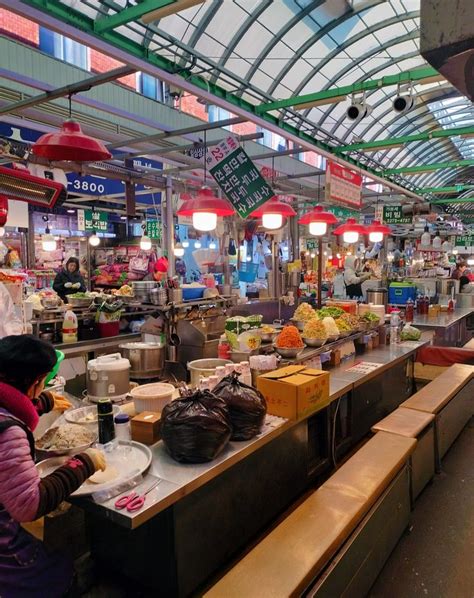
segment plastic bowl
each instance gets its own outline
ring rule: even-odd
[[[134,402],[136,413],[139,414],[144,411],[161,412],[166,405],[172,400],[175,389],[173,385],[166,383],[152,383],[138,386],[130,391]]]

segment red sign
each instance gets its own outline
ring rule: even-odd
[[[332,200],[341,202],[357,208],[361,208],[362,176],[336,163],[329,162],[326,171],[326,201]]]

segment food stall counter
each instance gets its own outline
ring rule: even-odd
[[[106,349],[111,349],[118,346],[123,343],[138,341],[141,339],[141,333],[124,333],[117,336],[80,341],[73,343],[62,343],[54,345],[55,349],[62,351],[67,357],[82,355]]]
[[[412,324],[416,327],[429,328],[449,328],[461,320],[467,317],[474,312],[474,308],[457,308],[451,312],[441,312],[435,317],[424,315],[415,314]]]
[[[413,322],[413,326],[426,330],[434,330],[433,344],[439,346],[463,346],[470,337],[468,330],[470,326],[471,315],[474,314],[474,308],[468,307],[463,308],[457,308],[452,312],[441,312],[435,317],[424,315],[415,314]]]

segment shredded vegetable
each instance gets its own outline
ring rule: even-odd
[[[360,322],[359,317],[355,315],[349,313],[345,313],[339,317],[340,320],[344,320],[348,324],[350,328],[355,330],[359,328]]]
[[[372,312],[368,311],[361,317],[365,320],[370,323],[380,322],[380,317]]]
[[[328,335],[325,327],[322,321],[318,319],[312,319],[305,324],[303,331],[303,338],[323,340],[327,339]]]
[[[339,329],[335,321],[332,317],[325,317],[322,322],[325,327],[328,336],[339,336]]]
[[[322,319],[326,317],[338,318],[339,317],[345,313],[344,310],[338,307],[323,307],[322,309],[318,310],[318,316]]]
[[[345,320],[341,318],[337,318],[335,321],[337,327],[340,333],[341,332],[350,332],[352,329],[348,322]]]
[[[307,321],[317,317],[315,310],[307,303],[301,303],[295,311],[293,318],[294,320],[303,321]]]
[[[280,348],[300,348],[305,347],[298,329],[294,326],[286,326],[278,336],[276,340],[276,346]]]

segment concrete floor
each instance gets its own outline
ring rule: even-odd
[[[442,471],[424,491],[416,502],[411,521],[411,528],[400,540],[369,594],[369,598],[406,598],[430,596],[438,598],[474,598],[474,418],[460,435],[443,460]]]

